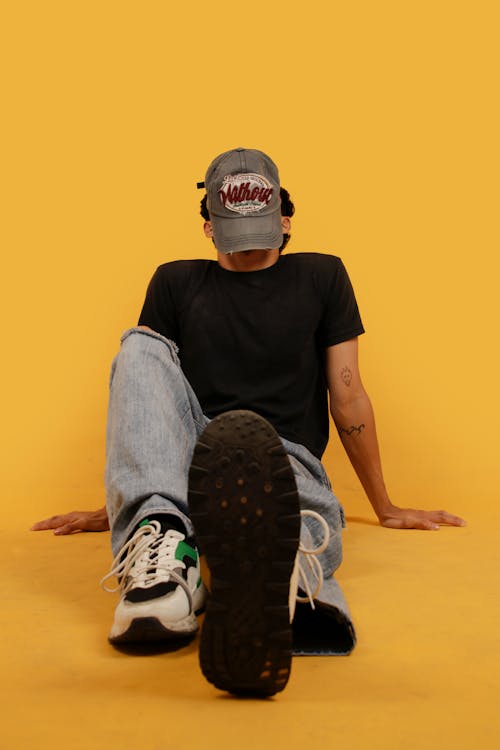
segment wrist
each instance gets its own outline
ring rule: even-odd
[[[373,498],[369,498],[375,513],[380,521],[382,521],[387,518],[390,517],[396,508],[387,495],[382,496],[384,497]]]

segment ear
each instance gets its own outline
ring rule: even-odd
[[[203,225],[203,229],[204,233],[207,238],[213,238],[213,230],[211,221],[205,221]]]
[[[291,225],[291,221],[289,217],[282,217],[281,220],[281,225],[284,233],[289,233],[290,231]]]

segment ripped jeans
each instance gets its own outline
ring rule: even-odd
[[[150,330],[133,328],[126,331],[121,338],[121,350],[112,363],[110,382],[110,394],[106,440],[106,468],[105,473],[107,508],[112,535],[112,552],[117,553],[141,520],[154,513],[170,513],[182,519],[189,533],[193,532],[187,503],[188,473],[195,443],[210,420],[203,413],[197,398],[181,368],[175,343]],[[319,557],[325,580],[324,588],[317,598],[348,613],[343,595],[332,576],[342,560],[341,534],[344,523],[343,512],[320,461],[303,446],[282,439],[296,478],[301,508],[313,510],[322,515],[330,528],[330,541],[327,548]],[[302,517],[301,541],[307,548],[319,546],[323,539],[323,531],[316,518]]]

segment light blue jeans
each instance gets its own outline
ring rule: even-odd
[[[141,520],[154,513],[170,513],[182,519],[189,533],[193,530],[188,514],[187,496],[189,468],[196,440],[210,420],[204,415],[194,392],[182,371],[175,344],[158,333],[132,327],[121,337],[121,350],[112,362],[106,444],[106,466],[105,475],[108,513],[112,535],[112,552],[117,553]],[[331,577],[340,564],[342,557],[341,535],[344,522],[343,510],[331,489],[329,480],[320,461],[303,446],[282,439],[294,472],[302,508],[317,511],[327,521],[330,531],[330,541],[327,548],[319,557],[325,577],[325,586],[318,598],[348,614],[347,606],[338,585]],[[314,518],[306,517],[302,519],[301,540],[308,548],[322,544],[323,530]]]

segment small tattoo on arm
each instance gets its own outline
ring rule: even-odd
[[[350,369],[346,366],[341,370],[341,377],[345,385],[349,387],[351,383],[352,377],[352,373]]]
[[[364,429],[365,428],[365,424],[363,423],[358,426],[350,425],[352,426],[348,429],[341,427],[338,428],[339,436],[345,435],[350,436],[355,433],[360,434],[363,428]]]

